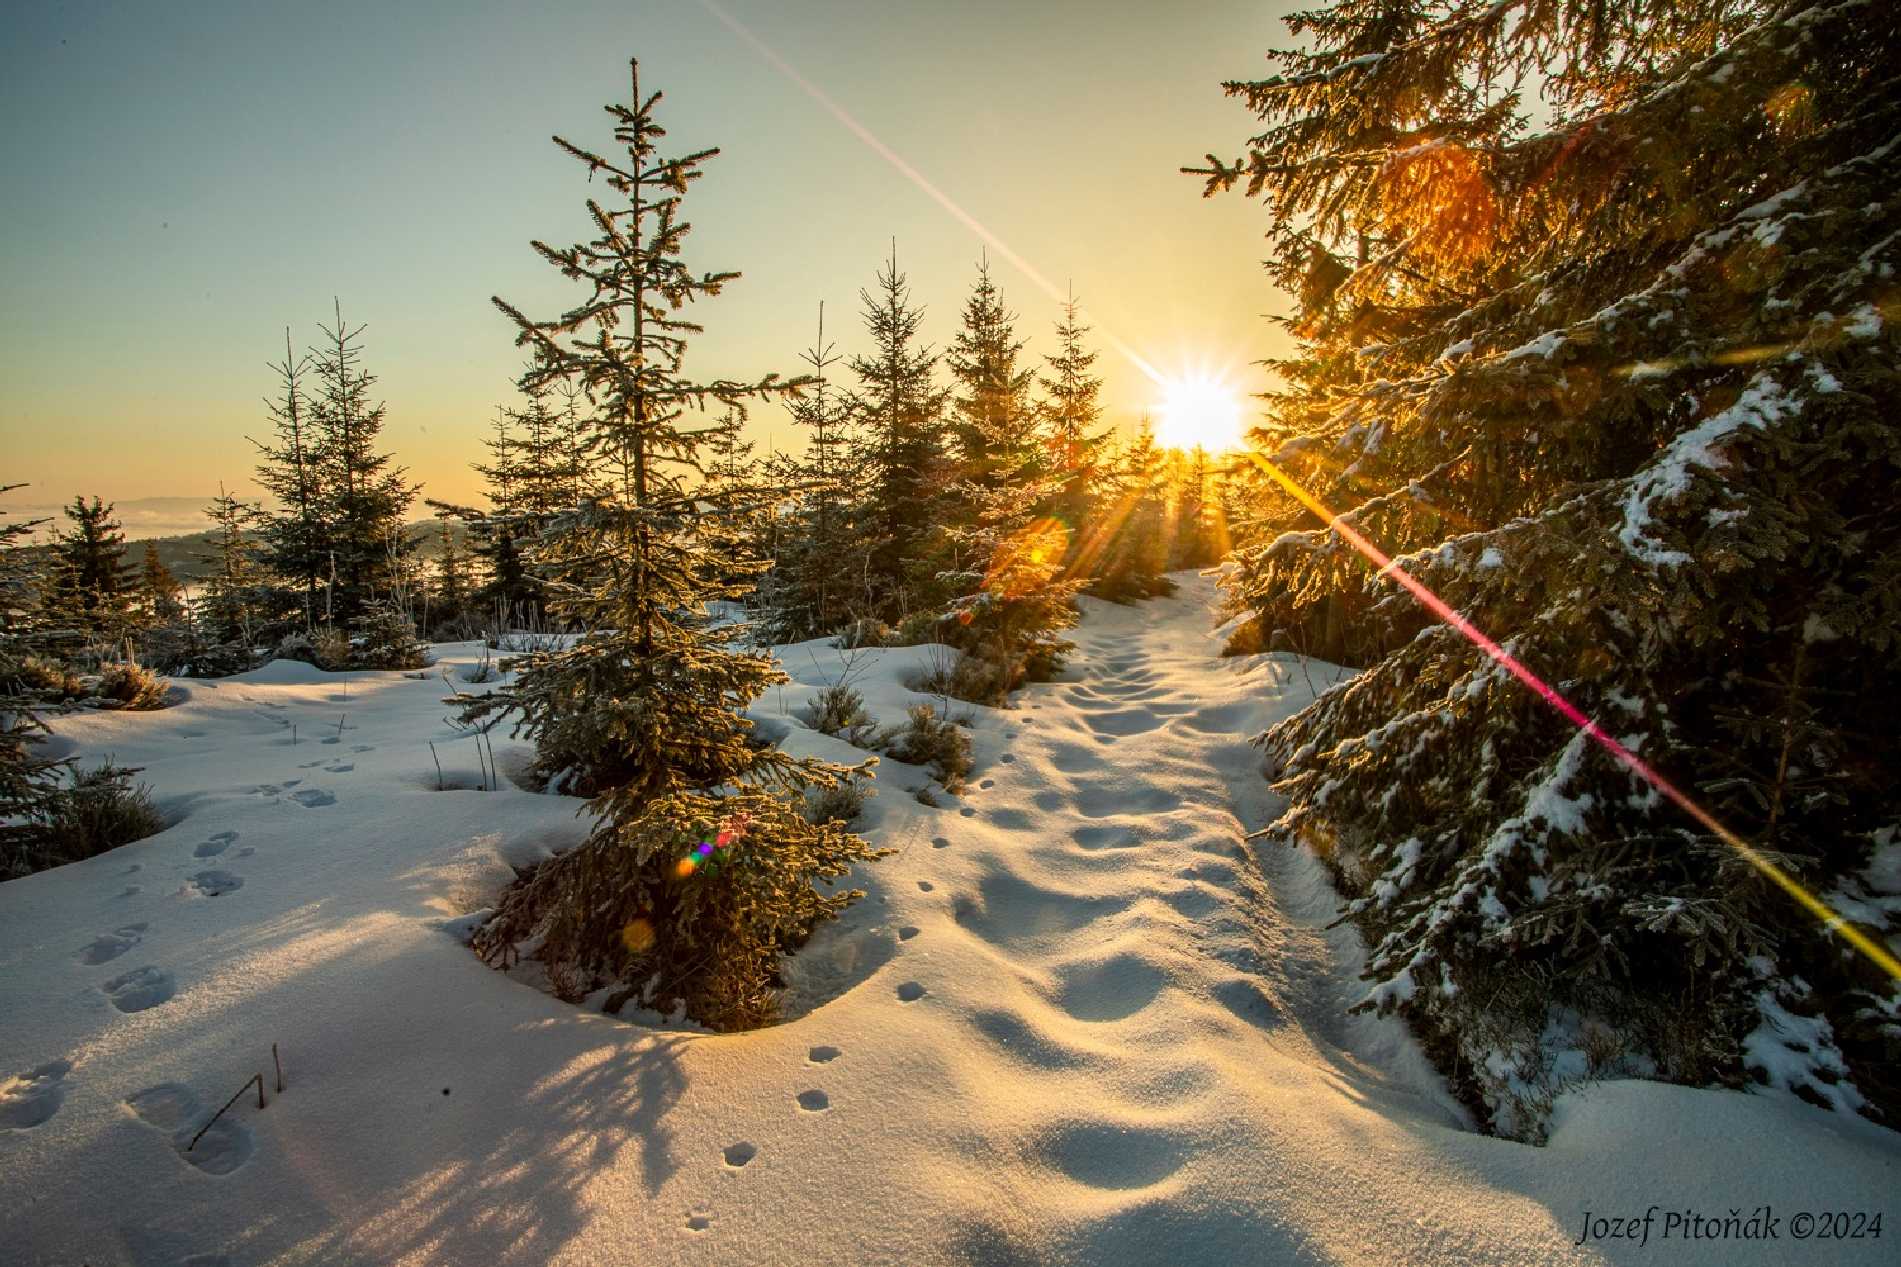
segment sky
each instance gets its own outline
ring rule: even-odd
[[[221,485],[248,496],[273,359],[314,342],[338,298],[388,407],[385,445],[436,498],[472,500],[480,484],[469,468],[523,361],[492,294],[539,316],[562,310],[580,293],[530,251],[531,237],[563,245],[587,237],[585,169],[551,145],[553,132],[590,147],[611,144],[604,102],[626,99],[628,57],[641,58],[643,88],[666,93],[658,113],[678,151],[721,147],[685,203],[688,266],[744,275],[694,314],[708,329],[689,352],[688,371],[714,378],[798,371],[824,301],[828,337],[846,355],[866,349],[858,298],[895,241],[932,345],[947,344],[984,250],[1033,354],[1050,352],[1057,304],[1019,263],[1060,292],[1072,283],[1094,327],[1109,419],[1127,428],[1162,395],[1112,338],[1165,376],[1221,375],[1242,394],[1267,385],[1255,361],[1284,349],[1264,314],[1286,309],[1260,270],[1265,208],[1233,193],[1207,200],[1181,166],[1240,155],[1254,119],[1219,84],[1265,74],[1264,51],[1286,41],[1276,5],[1230,0],[621,0],[617,3],[73,2],[14,0],[0,53],[0,483],[31,482],[7,504],[57,504],[80,492],[118,500],[209,497]],[[800,443],[782,408],[766,406],[749,426],[761,450]],[[783,69],[790,68],[885,148],[876,150]],[[937,189],[955,212],[900,170],[900,162]]]

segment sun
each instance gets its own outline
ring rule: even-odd
[[[1156,439],[1161,446],[1185,450],[1199,448],[1211,453],[1236,450],[1243,447],[1242,408],[1231,389],[1221,382],[1204,377],[1174,379],[1165,384]]]

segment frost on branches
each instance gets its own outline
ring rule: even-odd
[[[1521,4],[1384,5],[1377,23],[1348,4],[1305,17],[1316,51],[1280,54],[1281,78],[1232,86],[1268,126],[1243,161],[1204,168],[1211,190],[1242,182],[1274,204],[1270,273],[1301,300],[1265,440],[1267,457],[1777,866],[1880,942],[1901,930],[1901,878],[1885,863],[1901,814],[1895,709],[1901,698],[1901,391],[1895,322],[1901,315],[1901,89],[1892,75],[1900,18],[1892,6],[1858,3]],[[1240,544],[1230,584],[1263,633],[1366,670],[1261,737],[1288,805],[1275,829],[1327,858],[1371,947],[1369,1006],[1401,1009],[1496,1130],[1538,1139],[1552,1097],[1576,1080],[1620,1071],[1696,1083],[1777,1085],[1817,1104],[1894,1121],[1901,1112],[1901,987],[1728,846],[1696,825],[1288,498]],[[1533,134],[1515,82],[1542,76],[1549,129]]]

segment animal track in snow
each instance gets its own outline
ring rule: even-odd
[[[327,772],[335,774],[353,772],[355,767],[353,763],[339,763],[323,767]]]
[[[255,847],[246,846],[238,850],[235,856],[239,858],[243,858],[253,856],[256,852]]]
[[[201,896],[214,898],[241,889],[244,882],[242,878],[223,870],[208,870],[197,873],[190,877],[188,888]]]
[[[950,847],[950,842],[947,838],[939,836],[932,839],[932,844],[933,848],[941,849]]]
[[[993,788],[995,784],[994,779],[984,779],[979,784],[980,790],[987,790]]]
[[[374,746],[370,745],[355,745],[350,749],[354,753],[367,753],[375,750]]]
[[[294,794],[291,799],[307,808],[314,808],[332,805],[336,803],[336,796],[329,791],[318,789],[308,789]]]
[[[63,1078],[73,1068],[70,1061],[61,1059],[48,1062],[0,1082],[0,1127],[21,1130],[37,1127],[52,1117],[62,1105],[64,1096]]]
[[[918,880],[916,883],[921,892],[929,892],[933,891],[935,886],[930,881]]]
[[[830,1106],[828,1094],[820,1089],[809,1089],[798,1094],[796,1098],[801,1109],[808,1112],[820,1112],[828,1110]]]
[[[828,1063],[837,1058],[842,1054],[840,1049],[834,1046],[820,1045],[809,1049],[807,1058],[809,1063],[816,1064]]]
[[[965,817],[974,817],[976,813],[976,809],[966,806],[959,809],[960,816]]]
[[[185,1162],[211,1175],[230,1174],[248,1161],[255,1149],[251,1130],[232,1116],[237,1106],[211,1124],[193,1144],[207,1115],[193,1091],[178,1083],[162,1083],[128,1097],[125,1104],[143,1123],[169,1135],[172,1147]]]
[[[224,831],[214,835],[194,849],[193,856],[199,858],[217,857],[239,839],[239,834],[234,831]]]
[[[687,1220],[686,1226],[688,1230],[696,1233],[707,1231],[711,1225],[711,1218],[710,1214],[698,1212],[691,1212]]]
[[[898,929],[899,938],[902,940],[909,940],[919,935],[920,929],[915,926],[904,926]]]
[[[758,1148],[748,1141],[740,1141],[725,1147],[723,1151],[725,1164],[734,1169],[744,1168],[758,1154]]]
[[[175,995],[175,982],[171,972],[147,965],[106,981],[101,988],[116,1009],[129,1014],[153,1008],[170,1000]]]
[[[1007,752],[1000,755],[999,760],[1005,764],[1012,764],[1016,762],[1017,758],[1015,754]]]
[[[130,897],[136,895],[141,891],[141,887],[137,885],[131,885],[122,890],[120,897]]]
[[[89,966],[101,965],[119,957],[140,942],[142,933],[149,927],[145,922],[123,926],[110,933],[101,935],[76,954],[80,962]]]
[[[898,986],[896,992],[899,999],[904,1002],[912,1002],[924,996],[926,992],[924,988],[920,983],[913,981],[907,981]]]

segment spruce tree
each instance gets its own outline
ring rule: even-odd
[[[37,750],[46,730],[36,715],[37,696],[27,673],[27,660],[38,649],[36,597],[44,564],[42,556],[25,545],[44,520],[0,522],[0,878],[23,874],[32,868],[29,858],[37,838],[39,814],[59,790],[61,763],[41,755]],[[22,485],[0,485],[1,496]]]
[[[1081,543],[1083,526],[1093,513],[1093,495],[1100,478],[1101,453],[1110,432],[1097,430],[1102,416],[1099,395],[1102,380],[1092,372],[1097,353],[1085,348],[1083,340],[1090,328],[1080,324],[1078,304],[1072,289],[1056,329],[1058,352],[1044,357],[1048,371],[1038,379],[1043,393],[1040,405],[1048,467],[1058,482],[1048,510],[1068,528],[1074,542]]]
[[[692,274],[679,257],[689,226],[678,217],[682,199],[715,150],[662,158],[653,110],[661,96],[642,96],[635,62],[630,103],[607,106],[623,155],[604,155],[555,138],[619,197],[586,203],[598,236],[565,249],[533,243],[545,261],[588,287],[588,296],[561,316],[539,321],[496,298],[535,360],[520,385],[532,395],[561,380],[581,385],[590,403],[588,440],[613,483],[554,523],[537,551],[558,617],[585,632],[569,648],[528,655],[509,685],[468,705],[472,721],[518,709],[518,729],[535,738],[539,765],[559,789],[586,793],[597,824],[586,843],[541,867],[509,896],[475,943],[484,956],[505,957],[523,938],[536,937],[539,958],[561,991],[575,998],[610,981],[627,983],[614,999],[670,1007],[678,999],[702,1022],[727,1029],[768,1018],[778,959],[856,894],[817,892],[869,853],[837,825],[807,823],[790,791],[835,786],[847,771],[754,742],[740,710],[782,676],[767,656],[733,650],[734,628],[713,626],[706,605],[742,594],[706,545],[713,524],[734,499],[692,486],[708,434],[688,422],[687,409],[777,396],[797,387],[771,376],[752,382],[691,379],[682,366],[690,337],[701,329],[678,314],[687,304],[719,294],[736,273]]]
[[[377,380],[362,368],[360,339],[365,326],[348,327],[336,305],[334,326],[320,327],[324,340],[311,354],[319,389],[308,410],[316,432],[326,570],[325,618],[344,624],[358,617],[373,597],[388,597],[405,582],[406,559],[414,547],[405,530],[405,518],[417,490],[404,479],[405,469],[390,466],[390,456],[377,450],[386,412],[384,404],[371,402],[370,389]]]
[[[324,484],[326,470],[321,431],[314,425],[304,383],[309,371],[310,357],[293,354],[289,328],[285,328],[285,359],[270,366],[280,380],[280,395],[265,402],[275,431],[271,442],[252,441],[262,458],[254,476],[256,483],[278,502],[283,509],[263,516],[256,525],[263,564],[287,585],[292,600],[285,605],[295,608],[307,633],[323,613],[320,591],[332,567],[331,521],[327,511]]]
[[[456,621],[469,613],[472,599],[466,560],[456,534],[448,519],[444,517],[440,524],[432,618],[437,623],[445,624]]]
[[[1298,302],[1284,323],[1297,340],[1262,434],[1273,464],[1681,789],[1754,850],[1747,857],[1704,828],[1449,625],[1440,624],[1294,498],[1275,493],[1241,551],[1237,594],[1273,632],[1368,669],[1264,736],[1289,808],[1275,829],[1322,851],[1371,944],[1369,1006],[1402,1009],[1497,1129],[1536,1138],[1542,1099],[1566,1078],[1565,1037],[1589,1026],[1616,1035],[1626,1055],[1608,1064],[1690,1082],[1775,1082],[1816,1103],[1889,1115],[1901,1110],[1894,1030],[1901,984],[1792,901],[1752,858],[1839,902],[1876,941],[1897,931],[1893,885],[1874,864],[1900,823],[1896,593],[1901,591],[1901,396],[1889,281],[1901,260],[1894,138],[1901,133],[1901,9],[1831,0],[1469,3],[1334,4],[1299,20],[1312,46],[1275,53],[1276,77],[1228,86],[1263,123],[1244,158],[1200,168],[1212,191],[1241,183],[1272,206],[1268,274]],[[1521,85],[1543,85],[1539,124]]]
[[[140,571],[140,604],[145,622],[149,625],[171,625],[184,618],[186,611],[181,597],[183,588],[169,567],[162,561],[155,542],[146,541]]]
[[[1169,547],[1167,490],[1164,469],[1165,458],[1155,444],[1150,420],[1143,417],[1137,434],[1106,465],[1104,482],[1097,498],[1097,513],[1086,525],[1075,571],[1090,578],[1088,591],[1095,597],[1122,602],[1174,592],[1174,585],[1165,575]]]
[[[782,463],[781,482],[792,494],[784,543],[775,557],[769,633],[775,642],[792,642],[838,631],[852,618],[854,602],[863,602],[853,580],[869,570],[869,552],[861,548],[853,511],[861,451],[849,402],[831,389],[830,372],[839,359],[824,335],[824,304],[820,303],[817,340],[801,355],[815,379],[811,389],[787,404],[795,423],[807,431],[805,455]]]
[[[125,539],[119,523],[113,516],[113,505],[94,497],[89,506],[81,496],[62,510],[71,526],[55,535],[54,594],[59,611],[89,633],[117,636],[132,617],[136,593],[135,568],[125,562]]]
[[[1025,343],[1014,335],[1015,316],[1004,307],[1001,291],[990,278],[986,253],[978,265],[977,278],[963,310],[960,327],[945,360],[958,389],[952,401],[951,433],[955,441],[959,483],[986,490],[1019,480],[1039,459],[1035,413],[1029,396],[1035,371],[1017,362]]]
[[[924,309],[912,305],[905,276],[897,270],[895,241],[889,262],[877,274],[877,295],[860,290],[864,321],[875,345],[871,354],[852,357],[850,367],[860,382],[851,407],[863,431],[868,475],[862,518],[867,547],[867,567],[862,577],[864,614],[893,618],[933,606],[942,593],[927,572],[928,549],[941,515],[941,492],[947,472],[943,416],[949,393],[934,382],[937,355],[917,338]]]
[[[205,511],[214,524],[211,552],[196,557],[208,566],[196,606],[199,625],[214,644],[237,644],[248,650],[254,645],[269,619],[270,605],[268,575],[262,566],[261,552],[253,530],[263,516],[258,506],[245,503],[221,488],[220,493]]]

